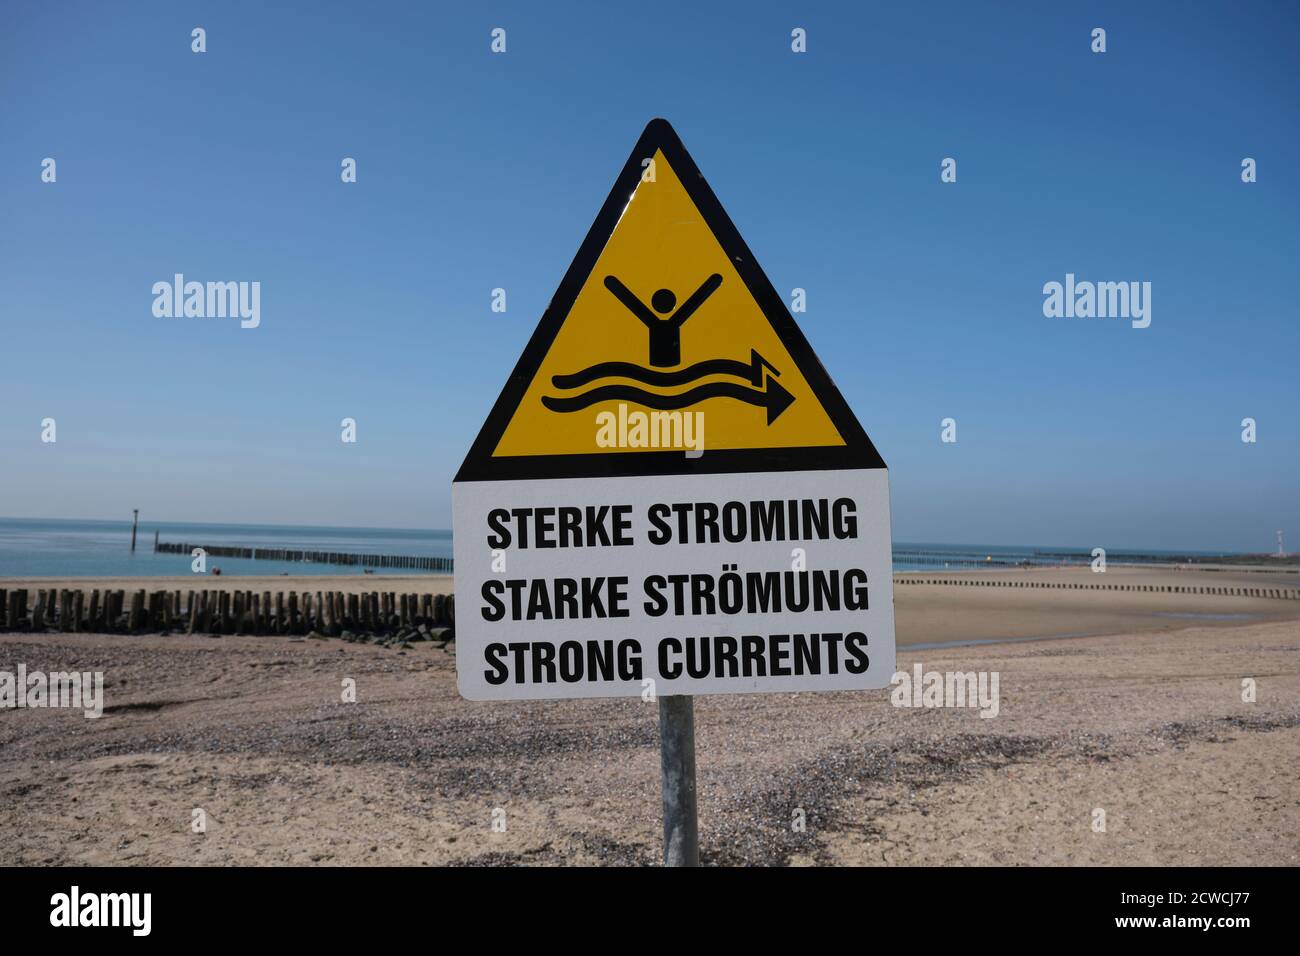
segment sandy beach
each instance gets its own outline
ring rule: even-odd
[[[1000,712],[986,720],[975,709],[894,707],[888,692],[700,697],[695,701],[702,857],[713,864],[1300,864],[1300,601],[1187,594],[910,584],[896,587],[900,670],[998,672]],[[301,638],[2,634],[0,669],[105,671],[105,716],[93,721],[67,710],[0,710],[0,864],[649,864],[660,848],[657,708],[637,700],[471,703],[456,693],[453,653],[426,642],[406,649]],[[1111,568],[1106,581],[1227,581],[1229,574]],[[358,588],[449,589],[451,579],[365,577]],[[260,587],[321,588],[323,578],[260,579]],[[1045,570],[966,573],[1053,578],[1090,572]],[[348,678],[356,681],[357,703],[342,703],[339,687]],[[1256,702],[1242,701],[1244,678],[1257,682]],[[206,813],[206,833],[192,833],[193,810]],[[955,640],[1005,643],[929,648]],[[240,587],[230,578],[204,581],[208,587]],[[1105,833],[1094,830],[1097,809],[1105,812]]]

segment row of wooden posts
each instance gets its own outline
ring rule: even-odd
[[[1093,583],[964,577],[924,578],[901,576],[895,580],[900,584],[913,584],[1058,589],[1148,592],[1210,595],[1300,600],[1300,589],[1232,586],[1153,585],[1137,584]]]
[[[313,632],[326,636],[340,636],[346,631],[362,634],[388,634],[423,627],[437,639],[450,640],[455,619],[454,595],[383,592],[295,591],[158,590],[146,591],[59,589],[0,589],[0,629],[11,631],[148,632],[180,631],[204,634],[305,634]]]
[[[1059,561],[1029,562],[1020,557],[978,558],[957,558],[945,553],[929,554],[925,552],[897,551],[893,553],[894,560],[911,564],[962,567],[1004,567],[1057,566]]]
[[[188,633],[237,634],[303,634],[312,632],[335,637],[345,632],[386,633],[421,627],[454,629],[455,608],[454,595],[386,592],[169,590],[120,590],[36,589],[34,593],[23,589],[0,589],[0,629],[11,631],[39,631],[48,630],[103,632],[184,631]],[[1149,592],[1300,600],[1300,589],[1269,587],[1122,584],[961,577],[927,578],[902,575],[895,580],[900,584]]]
[[[198,545],[186,543],[160,542],[155,539],[154,552],[190,555],[197,549],[201,549],[209,556],[292,562],[300,562],[383,568],[439,571],[449,573],[453,572],[453,559],[444,557],[397,555],[379,555],[271,548],[253,548],[217,545]]]

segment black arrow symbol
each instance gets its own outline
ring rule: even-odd
[[[767,422],[770,426],[795,399],[772,378],[768,378],[765,391],[730,382],[717,382],[700,385],[685,392],[666,395],[648,392],[635,386],[618,384],[599,387],[579,395],[566,398],[543,396],[541,400],[545,407],[556,412],[570,412],[580,410],[598,402],[611,400],[626,401],[661,410],[683,408],[714,397],[727,397],[767,409]]]
[[[676,371],[667,371],[644,368],[630,362],[604,362],[568,375],[557,375],[552,377],[553,386],[562,389],[575,388],[604,377],[624,377],[652,385],[667,386],[684,384],[712,374],[733,375],[747,380],[755,387],[762,386],[764,369],[769,369],[774,376],[781,373],[755,350],[751,350],[751,359],[748,365],[738,360],[724,359],[706,360]]]

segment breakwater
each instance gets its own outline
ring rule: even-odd
[[[1161,585],[1031,580],[1020,578],[1002,579],[992,576],[956,576],[940,578],[928,578],[905,574],[894,578],[897,585],[936,585],[978,587],[989,587],[1140,592],[1263,598],[1267,599],[1300,600],[1300,589],[1283,587],[1261,587],[1234,585],[1225,586],[1195,585]]]
[[[313,563],[393,569],[427,570],[449,573],[453,572],[453,559],[444,557],[379,554],[360,554],[326,551],[228,546],[167,542],[155,540],[154,552],[190,555],[197,549],[201,549],[207,556],[279,561]]]
[[[140,590],[27,589],[0,589],[0,630],[15,632],[66,631],[71,632],[241,634],[257,635],[380,636],[447,641],[454,639],[455,607],[454,595],[386,592],[206,590]]]

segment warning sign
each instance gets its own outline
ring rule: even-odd
[[[894,668],[891,559],[886,467],[667,121],[655,120],[647,126],[455,479],[453,498],[458,618],[457,661],[461,693],[472,700],[845,689],[886,686]]]

